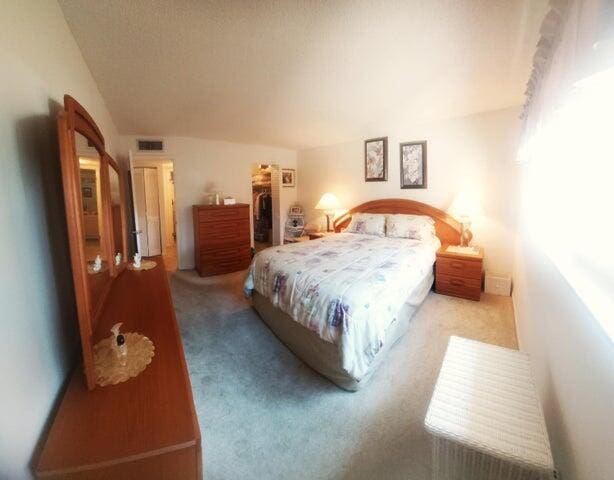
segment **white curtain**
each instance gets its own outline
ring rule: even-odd
[[[533,152],[530,147],[531,141],[549,121],[551,115],[555,114],[565,103],[577,82],[595,73],[605,70],[614,64],[613,0],[551,0],[549,4],[550,8],[541,26],[539,39],[533,59],[533,68],[526,90],[526,100],[522,114],[523,122],[523,143],[519,153],[518,161],[530,161]]]
[[[614,339],[614,190],[614,36],[612,30],[612,1],[585,0],[551,1],[551,9],[543,24],[523,114],[524,128],[518,159],[526,165],[522,195],[528,235],[551,259],[603,326],[607,333]]]

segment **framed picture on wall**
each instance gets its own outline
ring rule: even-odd
[[[423,188],[427,188],[427,170],[426,141],[420,141],[418,142],[408,142],[400,144],[400,185],[402,189]]]
[[[388,137],[381,137],[379,138],[371,139],[365,141],[365,182],[376,181],[387,181],[387,143]]]
[[[296,183],[295,182],[295,178],[296,174],[295,169],[282,169],[281,178],[282,176],[282,186],[285,187],[295,187]]]

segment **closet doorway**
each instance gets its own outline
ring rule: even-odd
[[[254,247],[257,252],[272,246],[281,244],[280,235],[280,170],[277,165],[263,164],[252,164],[251,180],[252,190],[253,234]]]
[[[175,271],[177,267],[177,244],[174,177],[174,166],[172,160],[164,159],[137,158],[132,159],[131,164],[135,230],[137,250],[142,256],[146,257],[162,255],[167,271]]]

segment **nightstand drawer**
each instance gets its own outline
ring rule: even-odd
[[[482,261],[475,261],[452,258],[448,258],[439,256],[437,259],[436,268],[437,277],[442,274],[445,275],[457,276],[465,278],[480,280],[481,282],[482,268]]]
[[[481,284],[481,279],[475,279],[465,278],[437,273],[436,280],[436,290],[438,293],[457,296],[476,300],[480,300]]]

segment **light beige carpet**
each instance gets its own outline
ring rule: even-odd
[[[389,356],[367,386],[355,393],[342,391],[306,366],[284,347],[262,322],[242,294],[243,272],[203,280],[193,272],[177,272],[171,276],[172,293],[186,353],[203,440],[204,477],[209,480],[259,479],[383,479],[428,480],[431,473],[431,446],[423,422],[449,336],[457,335],[509,347],[517,347],[511,298],[483,295],[480,303],[431,293],[413,319],[409,331],[390,352]]]

